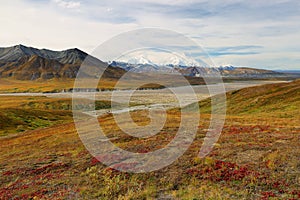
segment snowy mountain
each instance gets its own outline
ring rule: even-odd
[[[156,64],[149,60],[144,57],[141,59],[137,59],[135,58],[131,60],[131,63],[114,61],[110,65],[113,67],[119,67],[127,71],[139,73],[158,73],[177,74],[179,73],[185,76],[202,77],[210,77],[219,74],[224,77],[233,77],[256,78],[279,77],[285,76],[285,74],[276,72],[269,70],[256,69],[252,68],[244,67],[237,67],[229,65],[228,66],[210,67],[205,67],[201,66],[195,62],[187,62],[182,60],[178,58],[173,57],[169,60],[164,63],[158,63]]]
[[[133,72],[138,73],[145,73],[149,72],[154,73],[170,73],[175,74],[173,73],[178,73],[172,66],[168,66],[158,65],[146,60],[141,60],[144,62],[138,62],[135,64],[136,59],[135,61],[130,63],[124,62],[120,62],[114,61],[110,63],[110,66],[114,67],[118,67],[124,69],[124,70]]]
[[[175,66],[180,67],[201,66],[201,64],[194,59],[185,55],[185,54],[172,53],[168,52],[136,52],[129,54],[118,59],[117,60],[116,62],[129,63],[129,64],[142,65],[163,66],[168,66],[172,67]]]
[[[142,56],[143,57],[135,57],[131,58],[126,62],[133,64],[138,65],[136,64],[147,65],[157,65],[153,63],[153,62],[146,58]]]
[[[218,69],[222,71],[227,70],[232,71],[230,70],[235,70],[236,68],[236,67],[229,65],[227,66],[219,66]]]
[[[198,62],[192,58],[188,58],[188,57],[184,55],[179,55],[181,56],[174,56],[170,57],[159,63],[159,65],[160,65],[164,66],[162,65],[177,66],[185,67],[194,66],[199,66],[197,67],[201,66],[199,62]]]

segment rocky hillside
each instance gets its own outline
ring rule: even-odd
[[[55,51],[44,49],[38,49],[21,45],[16,45],[16,46],[4,48],[0,48],[0,77],[10,77],[21,80],[34,80],[41,79],[45,80],[55,78],[75,78],[79,69],[81,64],[88,55],[88,54],[76,48],[62,51]],[[109,67],[105,72],[105,76],[111,78],[120,77],[124,72],[124,70],[119,68],[113,68]],[[107,64],[105,63],[97,59],[98,58],[91,57],[94,65],[98,67],[103,69]],[[91,77],[91,74],[87,75]]]

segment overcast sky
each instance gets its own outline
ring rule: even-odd
[[[209,53],[213,61],[218,65],[232,64],[238,66],[246,66],[270,69],[300,69],[300,0],[294,0],[223,0],[114,0],[11,0],[1,2],[0,11],[1,32],[0,37],[0,46],[10,46],[18,44],[23,44],[29,46],[59,50],[76,47],[89,53],[101,43],[122,32],[145,27],[158,27],[173,30],[184,34],[193,39]]]

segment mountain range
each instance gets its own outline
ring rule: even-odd
[[[278,77],[287,76],[283,73],[269,70],[257,69],[246,67],[223,66],[215,67],[205,67],[193,65],[187,66],[189,65],[173,64],[166,64],[162,65],[160,64],[156,64],[151,61],[147,61],[143,57],[143,62],[139,63],[136,62],[132,63],[127,62],[115,61],[111,62],[110,65],[115,67],[119,67],[127,71],[139,73],[165,73],[182,74],[186,76],[200,77],[207,76],[213,76],[217,73],[224,77],[238,77],[259,78]],[[184,63],[184,61],[180,62],[180,61],[176,63]]]
[[[82,63],[88,55],[88,54],[76,48],[60,51],[56,51],[45,49],[39,49],[22,45],[11,46],[13,47],[0,48],[0,77],[7,78],[9,77],[21,80],[46,80],[56,78],[75,78]],[[177,58],[171,58],[170,60],[163,63],[157,64],[144,57],[140,58],[131,58],[128,62],[114,61],[107,63],[100,60],[94,57],[90,56],[93,64],[99,69],[108,66],[104,73],[104,77],[111,78],[120,78],[127,70],[136,73],[161,73],[182,74],[186,76],[191,76],[195,77],[199,76],[209,76],[218,71],[223,77],[254,77],[262,78],[269,77],[286,76],[282,73],[273,71],[242,67],[227,66],[213,67],[207,67],[197,66],[197,63],[192,61],[186,62]],[[94,76],[90,72],[87,76]]]
[[[88,54],[76,48],[62,51],[54,51],[46,49],[39,49],[20,45],[4,48],[0,48],[0,77],[11,77],[22,80],[52,79],[53,78],[75,78],[82,63]],[[123,69],[114,67],[108,67],[104,73],[104,77],[111,77],[109,78],[119,77],[126,72]],[[90,56],[90,60],[92,61],[95,66],[104,68],[107,64],[98,59],[94,57]]]

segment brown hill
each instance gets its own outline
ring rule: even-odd
[[[260,86],[256,86],[242,89],[234,91],[227,92],[227,114],[234,115],[242,115],[255,113],[256,114],[270,114],[278,116],[285,117],[291,116],[297,118],[299,117],[299,113],[298,108],[300,104],[300,79],[290,82],[279,83],[273,84],[268,84]],[[211,109],[210,106],[210,98],[200,102],[199,105],[203,113],[209,113]]]
[[[218,71],[222,77],[227,77],[250,78],[262,78],[279,77],[283,77],[287,76],[286,74],[269,70],[260,69],[244,67],[235,67],[229,66],[231,67],[226,66],[228,67],[209,68],[203,67],[188,67],[180,69],[178,70],[183,74],[189,76],[206,76],[215,75]]]
[[[76,48],[63,51],[55,51],[43,49],[38,49],[30,47],[26,47],[22,45],[19,45],[11,47],[5,48],[0,48],[0,77],[11,77],[20,80],[35,80],[39,79],[46,80],[54,78],[75,78],[82,63],[88,55],[88,54]],[[104,73],[104,77],[113,78],[117,78],[126,72],[123,69],[117,68],[108,67]],[[105,69],[108,65],[97,58],[89,56],[92,65],[101,70]],[[93,74],[87,72],[86,76],[93,76]]]

